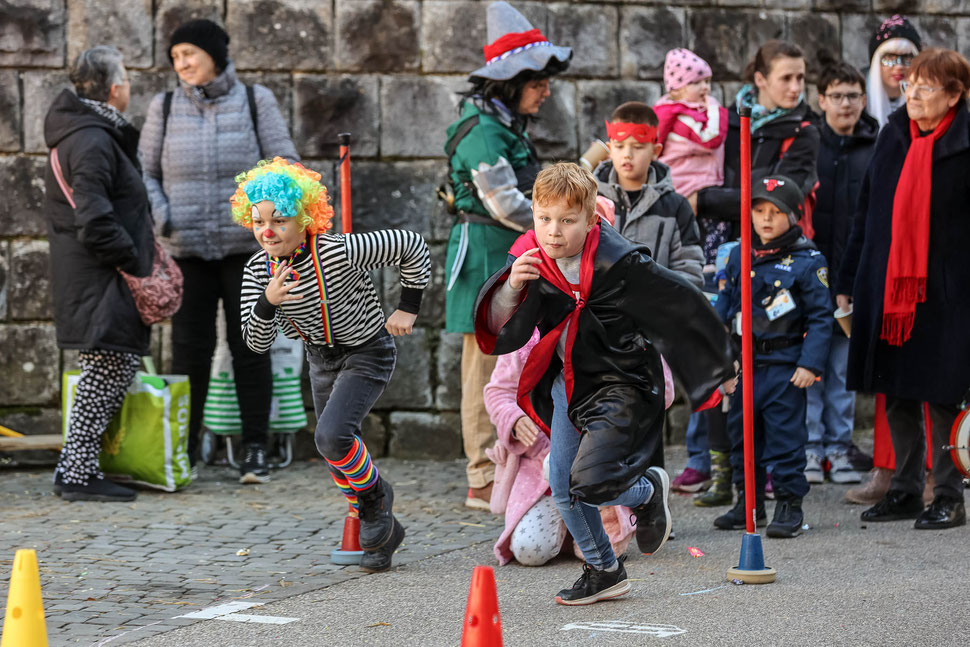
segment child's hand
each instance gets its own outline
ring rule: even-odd
[[[697,214],[698,204],[698,193],[699,192],[695,191],[687,197],[688,202],[695,214]]]
[[[541,263],[541,259],[532,255],[540,249],[536,247],[524,252],[513,262],[508,283],[511,288],[517,291],[522,289],[528,282],[539,278],[540,274],[537,266]]]
[[[798,388],[807,388],[816,382],[817,376],[811,371],[802,367],[798,367],[790,380],[791,383]]]
[[[395,310],[388,318],[385,325],[386,330],[393,336],[401,336],[411,334],[414,323],[416,319],[417,315],[405,312],[401,310]]]
[[[265,291],[266,298],[273,306],[278,306],[285,301],[293,301],[302,299],[304,295],[293,295],[288,293],[299,285],[299,280],[285,283],[288,278],[290,273],[290,265],[289,261],[284,261],[279,264],[274,275]]]
[[[736,373],[734,377],[724,382],[721,386],[725,395],[732,395],[736,390],[739,380],[739,374],[740,366],[738,361],[734,361],[734,368]]]
[[[533,421],[527,416],[522,416],[516,420],[513,429],[513,435],[527,447],[531,447],[535,443],[540,431]]]

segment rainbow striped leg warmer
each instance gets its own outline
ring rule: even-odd
[[[326,460],[334,469],[342,474],[345,479],[343,483],[334,475],[334,480],[349,500],[350,498],[349,492],[356,493],[371,488],[377,483],[379,475],[377,467],[372,463],[369,452],[361,439],[355,435],[352,448],[343,458],[337,461]],[[355,495],[352,503],[357,503]]]
[[[359,507],[356,493],[343,475],[339,475],[333,470],[331,470],[331,476],[340,491],[346,498],[353,509],[359,511]]]

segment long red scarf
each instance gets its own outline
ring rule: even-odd
[[[568,328],[564,356],[564,372],[567,401],[571,400],[574,384],[574,376],[571,358],[573,346],[578,329],[579,316],[588,301],[592,283],[594,263],[600,235],[600,225],[596,224],[587,234],[581,258],[580,270],[579,297],[575,295],[570,283],[564,277],[555,261],[547,255],[539,244],[532,229],[518,238],[510,250],[510,254],[517,256],[530,249],[538,247],[537,255],[542,261],[538,267],[541,277],[576,300],[576,308],[552,330],[546,333],[532,350],[521,374],[517,390],[517,401],[520,407],[546,431],[546,428],[531,405],[529,394],[544,374],[555,352],[561,333]]]
[[[881,338],[894,346],[900,346],[910,338],[914,322],[916,304],[926,301],[926,284],[929,246],[933,146],[946,132],[955,117],[956,109],[952,108],[930,135],[921,136],[916,121],[909,120],[911,141],[894,194],[891,231],[892,235],[885,281]]]

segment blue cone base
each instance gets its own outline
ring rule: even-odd
[[[761,537],[759,533],[745,533],[742,539],[742,542],[738,569],[746,571],[760,571],[765,569],[764,557],[763,553]]]
[[[339,565],[358,565],[360,562],[364,551],[347,551],[336,549],[331,552],[330,558],[332,563]]]

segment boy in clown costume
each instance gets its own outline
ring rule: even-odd
[[[333,211],[320,175],[300,165],[276,158],[237,176],[238,188],[231,199],[233,219],[252,231],[262,250],[251,257],[244,268],[241,301],[243,337],[254,352],[268,352],[279,329],[288,337],[305,341],[317,424],[315,432],[316,447],[328,463],[333,481],[360,515],[361,570],[376,572],[390,569],[393,554],[406,532],[392,512],[393,490],[371,458],[360,434],[361,423],[386,386],[394,370],[397,355],[393,336],[410,334],[420,306],[423,290],[430,278],[430,254],[422,236],[406,230],[387,230],[358,234],[331,234]],[[367,272],[388,265],[399,266],[402,286],[399,307],[385,320],[377,292]]]

